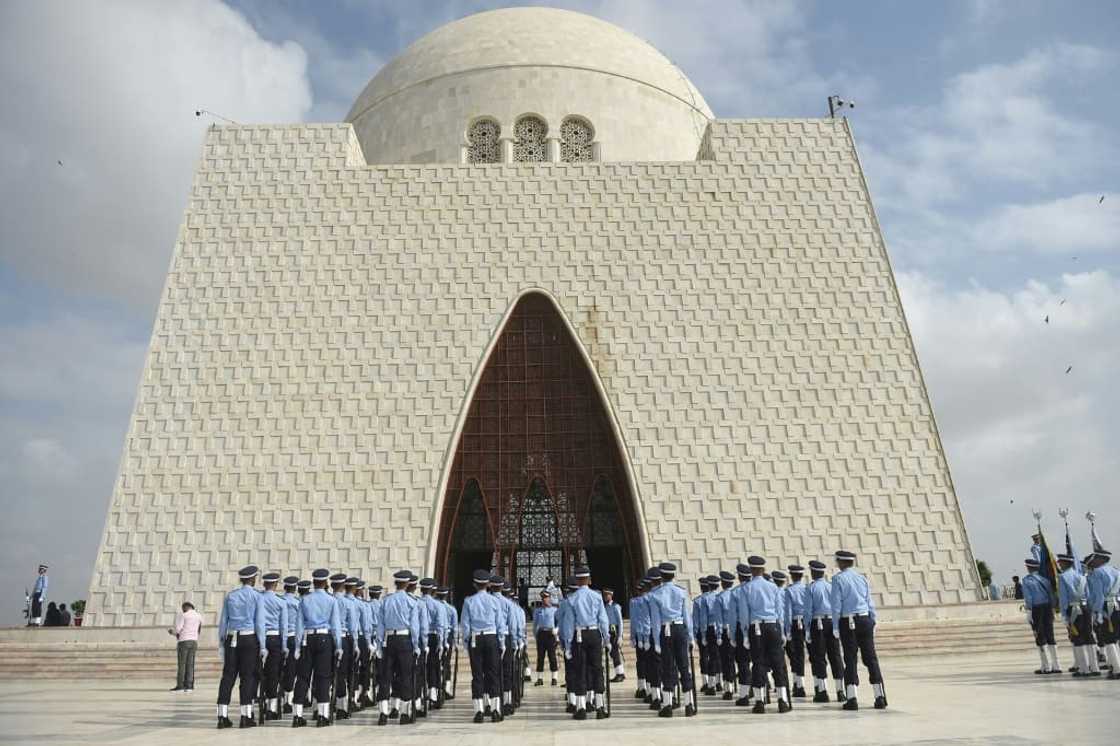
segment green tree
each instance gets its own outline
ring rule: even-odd
[[[977,571],[980,577],[982,586],[986,588],[990,585],[992,578],[992,574],[986,563],[982,560],[977,560],[976,563]]]

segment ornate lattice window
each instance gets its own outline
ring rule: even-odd
[[[500,126],[494,119],[485,118],[475,121],[469,128],[467,136],[468,142],[468,150],[467,157],[468,163],[498,163],[501,159],[501,153],[499,140],[500,134]]]
[[[586,120],[576,117],[567,117],[561,125],[560,159],[564,162],[584,162],[593,160],[593,151],[592,144],[594,137],[594,132],[591,126]]]
[[[477,481],[472,479],[466,485],[461,499],[453,541],[456,548],[463,551],[474,551],[491,549],[493,545],[489,524],[481,490]]]
[[[543,119],[535,116],[523,116],[515,123],[514,134],[515,135],[513,161],[518,162],[542,162],[547,160],[547,145],[546,140],[547,126]]]
[[[613,487],[607,478],[601,478],[596,481],[590,500],[585,534],[587,547],[623,546],[625,540]]]

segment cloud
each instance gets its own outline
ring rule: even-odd
[[[1099,172],[1103,159],[1116,152],[1114,139],[1106,128],[1066,109],[1056,91],[1061,87],[1107,73],[1115,68],[1117,56],[1091,46],[1059,44],[1032,51],[1014,62],[984,65],[951,78],[943,85],[939,99],[931,106],[902,108],[863,118],[872,141],[862,149],[876,192],[886,195],[882,205],[928,206],[967,200],[976,190],[1013,181],[1018,188],[1049,189],[1066,187],[1090,173]]]
[[[897,279],[975,551],[1004,581],[1021,570],[1033,523],[1030,511],[1037,506],[1044,511],[1052,542],[1057,539],[1056,508],[1068,505],[1076,516],[1096,508],[1103,540],[1120,536],[1120,519],[1112,490],[1120,460],[1113,445],[1120,439],[1120,394],[1115,385],[1115,365],[1120,356],[1120,336],[1116,332],[1116,319],[1120,317],[1120,279],[1105,271],[1063,275],[1058,283],[1029,282],[1011,292],[1000,292],[978,285],[953,291],[919,273],[901,273]],[[1079,551],[1087,547],[1087,528],[1081,520],[1073,528]]]
[[[0,83],[7,104],[0,109],[0,261],[20,272],[76,294],[117,298],[150,312],[162,285],[207,122],[194,116],[195,108],[205,108],[240,122],[299,121],[312,105],[304,50],[295,43],[267,43],[241,15],[214,0],[168,3],[131,2],[6,4],[0,29]]]
[[[1030,251],[1042,253],[1054,253],[1120,251],[1120,199],[1117,194],[1085,193],[1032,204],[1013,204],[1001,206],[988,217],[978,223],[975,230],[977,246],[991,250],[1006,251]]]

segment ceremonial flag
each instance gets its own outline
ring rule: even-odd
[[[1086,515],[1089,520],[1091,528],[1091,540],[1094,552],[1103,552],[1105,549],[1099,538],[1095,525],[1095,515],[1091,512]]]
[[[1040,563],[1039,574],[1047,579],[1053,593],[1054,605],[1057,606],[1058,576],[1058,572],[1056,564],[1040,525],[1039,524],[1038,531],[1040,551],[1038,559]]]
[[[1082,565],[1081,559],[1077,553],[1073,545],[1069,529],[1068,519],[1065,524],[1066,532],[1065,537],[1066,549],[1066,553],[1072,557],[1074,567],[1078,573],[1084,574],[1084,569]]]

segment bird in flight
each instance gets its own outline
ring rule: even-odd
[[[1072,367],[1072,365],[1068,367],[1067,368],[1065,372],[1067,374],[1069,374],[1072,370],[1073,365]]]

